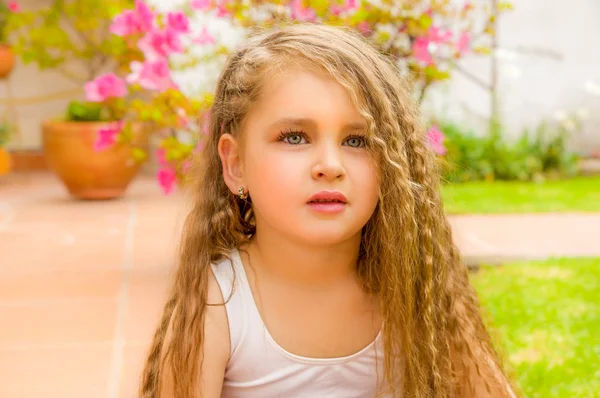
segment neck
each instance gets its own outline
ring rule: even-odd
[[[325,245],[317,246],[294,242],[277,233],[261,233],[257,231],[247,248],[254,267],[259,267],[261,271],[269,274],[270,276],[291,284],[317,287],[330,285],[340,281],[355,277],[361,237],[361,232],[349,239],[333,245]]]

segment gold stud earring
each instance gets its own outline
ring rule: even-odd
[[[238,189],[238,194],[239,198],[243,200],[247,198],[247,194],[244,193],[244,187],[242,186],[241,185]]]

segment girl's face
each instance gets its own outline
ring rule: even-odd
[[[269,230],[291,240],[313,245],[332,245],[360,237],[361,230],[373,213],[378,201],[377,166],[373,157],[365,147],[367,127],[366,122],[353,103],[346,89],[327,75],[314,72],[297,70],[267,80],[260,98],[251,108],[244,125],[244,136],[240,167],[243,181],[251,196],[257,224],[257,233]],[[314,203],[315,195],[320,195],[325,200],[335,199],[343,203]]]

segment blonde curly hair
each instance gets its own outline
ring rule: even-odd
[[[163,371],[168,365],[174,377],[175,396],[181,398],[194,397],[199,369],[210,265],[251,240],[255,229],[252,205],[231,194],[223,179],[223,171],[217,148],[220,136],[226,132],[238,138],[250,105],[259,97],[265,78],[286,68],[292,62],[326,71],[347,90],[367,121],[371,150],[378,156],[380,200],[372,216],[364,227],[357,273],[366,288],[378,296],[384,325],[383,336],[386,381],[394,397],[475,397],[477,389],[471,379],[483,380],[487,390],[501,391],[501,396],[512,396],[511,388],[481,317],[477,298],[469,283],[467,270],[461,261],[440,199],[440,177],[435,155],[430,148],[409,88],[391,59],[379,52],[360,35],[347,28],[310,24],[293,24],[264,32],[259,31],[229,58],[219,78],[211,111],[209,138],[197,163],[197,179],[193,189],[194,205],[185,223],[176,278],[153,341],[143,374],[140,396],[159,397]],[[165,342],[165,334],[172,323],[172,338]]]

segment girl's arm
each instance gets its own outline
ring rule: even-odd
[[[225,305],[206,305],[205,310],[204,339],[200,360],[202,361],[201,374],[196,384],[198,393],[195,397],[202,398],[220,398],[225,370],[229,358],[230,348],[229,329]],[[165,366],[162,375],[161,398],[175,398],[173,387],[173,380],[170,366]],[[222,294],[213,273],[209,272],[207,303],[223,303]],[[162,350],[164,355],[172,334],[172,325],[170,325],[166,335]]]

